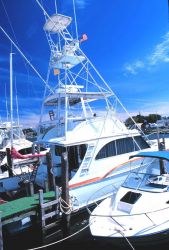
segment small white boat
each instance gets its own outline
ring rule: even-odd
[[[139,159],[140,163],[140,167],[134,170],[132,170],[120,188],[112,195],[101,202],[91,213],[89,221],[91,234],[99,240],[108,241],[115,245],[131,244],[132,247],[139,246],[145,247],[149,245],[154,245],[169,241],[169,151],[159,151],[155,152],[141,152],[130,157],[130,159]]]
[[[38,159],[37,157],[27,158],[28,157],[32,156],[32,152],[34,151],[33,146],[35,149],[35,147],[32,142],[26,139],[21,126],[13,123],[12,128],[12,134],[13,138],[12,142],[12,146],[22,157],[16,157],[12,159],[12,166],[13,166],[11,170],[13,174],[11,176],[7,160],[7,151],[6,153],[7,148],[11,150],[11,122],[5,122],[0,124],[0,192],[5,192],[7,191],[16,190],[20,187],[19,183],[23,182],[21,181],[29,180],[36,165],[37,165]],[[46,148],[41,147],[39,151],[40,151],[41,154],[45,154],[47,152]]]

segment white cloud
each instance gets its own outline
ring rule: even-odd
[[[36,114],[35,113],[33,114],[30,113],[30,114],[25,115],[25,118],[24,116],[20,118],[20,123],[23,127],[24,128],[33,127],[31,128],[36,128],[39,122],[39,118],[41,118]]]
[[[134,75],[138,74],[137,73],[135,68],[134,65],[128,64],[125,66],[125,71],[126,71]]]
[[[145,67],[144,62],[143,62],[139,60],[131,64],[126,64],[125,67],[125,71],[126,71],[134,75],[136,75],[139,68],[140,69],[141,69]]]
[[[131,74],[136,75],[140,69],[144,69],[147,70],[154,66],[155,66],[161,63],[169,63],[169,32],[167,32],[163,38],[163,41],[155,46],[153,52],[142,60],[138,60],[135,62],[131,63],[127,63],[124,67],[125,72],[127,72]]]
[[[155,65],[162,62],[169,62],[169,31],[164,37],[164,41],[159,44],[156,45],[153,53],[152,54],[151,56],[150,54],[149,61],[150,65]]]

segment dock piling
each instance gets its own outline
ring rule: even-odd
[[[44,188],[45,192],[49,192],[49,189],[48,180],[44,180]]]
[[[0,250],[3,250],[3,238],[2,227],[1,214],[2,213],[0,210]]]
[[[6,148],[7,162],[8,167],[9,177],[12,177],[13,176],[12,165],[11,151],[10,148]]]
[[[49,151],[46,155],[47,165],[48,177],[48,181],[49,189],[50,191],[54,190],[55,184],[55,180],[54,176],[52,172],[52,159],[51,154]]]
[[[63,232],[64,236],[66,236],[70,234],[70,214],[68,213],[69,205],[69,187],[68,183],[69,179],[68,159],[68,156],[67,149],[63,148],[62,155],[61,155],[62,173],[62,192],[61,197],[63,201],[68,205],[64,206],[63,211],[62,220],[63,218]]]
[[[34,187],[33,182],[29,182],[29,183],[30,196],[33,196],[34,194]]]

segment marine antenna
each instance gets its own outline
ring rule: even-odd
[[[75,23],[76,37],[77,41],[78,39],[78,30],[77,26],[76,13],[75,4],[75,0],[73,0],[73,5],[74,17]]]

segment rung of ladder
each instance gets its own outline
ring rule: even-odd
[[[88,156],[86,155],[83,161],[84,162],[90,161],[88,160],[92,157],[90,156]]]
[[[57,215],[57,211],[54,211],[50,212],[46,214],[45,213],[42,217],[42,220],[45,220],[54,216]]]
[[[41,204],[41,208],[48,208],[50,206],[58,204],[59,200],[52,200],[54,201],[50,201],[46,203]]]
[[[58,226],[58,222],[56,221],[57,222],[53,222],[49,224],[44,227],[45,230],[48,230],[56,226]]]

